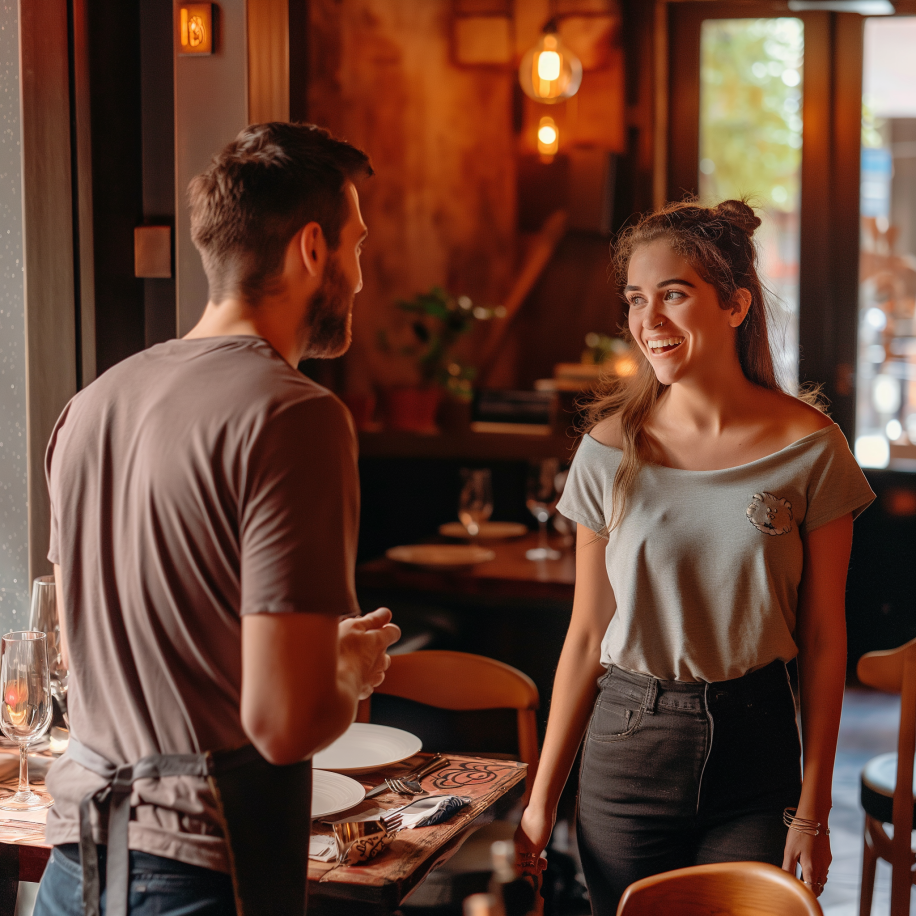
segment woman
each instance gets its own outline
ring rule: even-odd
[[[522,864],[531,868],[551,837],[558,800],[584,734],[577,821],[580,854],[595,916],[613,916],[623,890],[636,879],[706,861],[768,861],[796,873],[819,895],[831,860],[827,825],[846,662],[844,594],[854,518],[874,498],[838,427],[815,407],[779,389],[769,346],[766,299],[757,272],[753,233],[761,222],[744,202],[727,200],[711,210],[689,202],[668,205],[623,234],[616,252],[618,277],[625,277],[629,332],[641,362],[637,373],[592,405],[590,433],[582,438],[559,509],[578,524],[576,592],[571,623],[558,666],[543,753],[529,803],[516,836]],[[802,780],[794,701],[784,665],[797,654],[805,761]]]

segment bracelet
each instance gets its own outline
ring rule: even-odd
[[[791,807],[787,807],[783,813],[783,822],[787,827],[812,836],[818,836],[821,832],[828,836],[830,835],[829,828],[814,820],[802,818],[797,816],[797,808]]]

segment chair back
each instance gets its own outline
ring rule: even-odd
[[[539,696],[537,688],[529,676],[508,664],[483,656],[448,650],[427,650],[391,656],[391,663],[384,680],[374,693],[395,696],[442,709],[461,711],[496,709],[516,709],[519,755],[528,768],[525,801],[532,785],[539,758],[536,711],[539,707]],[[358,721],[369,721],[370,703],[365,700],[360,709]]]
[[[754,862],[732,862],[695,866],[671,871],[635,882],[626,889],[617,911],[617,916],[708,916],[714,912],[718,916],[822,916],[822,911],[816,899],[804,884],[786,872],[770,864]]]
[[[894,831],[893,845],[901,845],[900,854],[909,853],[914,809],[913,783],[914,755],[916,751],[916,638],[893,650],[870,652],[861,657],[857,666],[857,676],[862,683],[890,693],[899,693],[901,697],[900,721],[898,730],[897,769],[892,812]]]

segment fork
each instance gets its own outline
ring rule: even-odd
[[[403,818],[399,809],[398,811],[388,816],[383,815],[380,819],[382,823],[385,827],[387,832],[392,834],[397,832],[401,829]]]
[[[386,783],[390,791],[400,795],[415,796],[428,794],[421,786],[420,779],[436,770],[448,765],[449,760],[441,755],[437,755],[423,767],[418,770],[403,777],[386,778]]]

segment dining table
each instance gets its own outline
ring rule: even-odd
[[[448,764],[423,778],[421,785],[425,793],[459,795],[469,798],[469,803],[450,818],[434,826],[398,830],[389,846],[370,861],[354,865],[341,865],[309,859],[309,916],[390,916],[432,870],[449,859],[476,829],[507,813],[523,795],[526,765],[517,761],[468,755],[448,754]],[[44,840],[44,825],[48,809],[29,812],[0,812],[0,916],[14,916],[19,881],[40,881],[52,849]],[[418,754],[406,760],[354,776],[367,789],[415,770],[430,758],[430,754]],[[344,812],[327,817],[327,821],[358,817],[374,810],[384,811],[404,805],[410,800],[387,790]],[[312,835],[330,835],[334,830],[324,820],[313,821]],[[48,764],[47,755],[30,757],[31,763]],[[4,755],[17,753],[14,749],[0,748],[0,764]],[[41,766],[36,769],[35,785],[42,785]],[[8,788],[9,779],[0,785]]]
[[[452,569],[432,568],[398,562],[385,555],[361,563],[356,569],[356,583],[359,590],[423,592],[428,594],[496,598],[509,597],[523,600],[572,602],[575,582],[575,558],[570,537],[552,536],[550,543],[560,554],[558,559],[531,560],[526,557],[527,550],[539,546],[538,533],[530,532],[518,538],[474,541],[494,554],[492,559],[474,565]],[[436,541],[447,542],[443,537]]]

